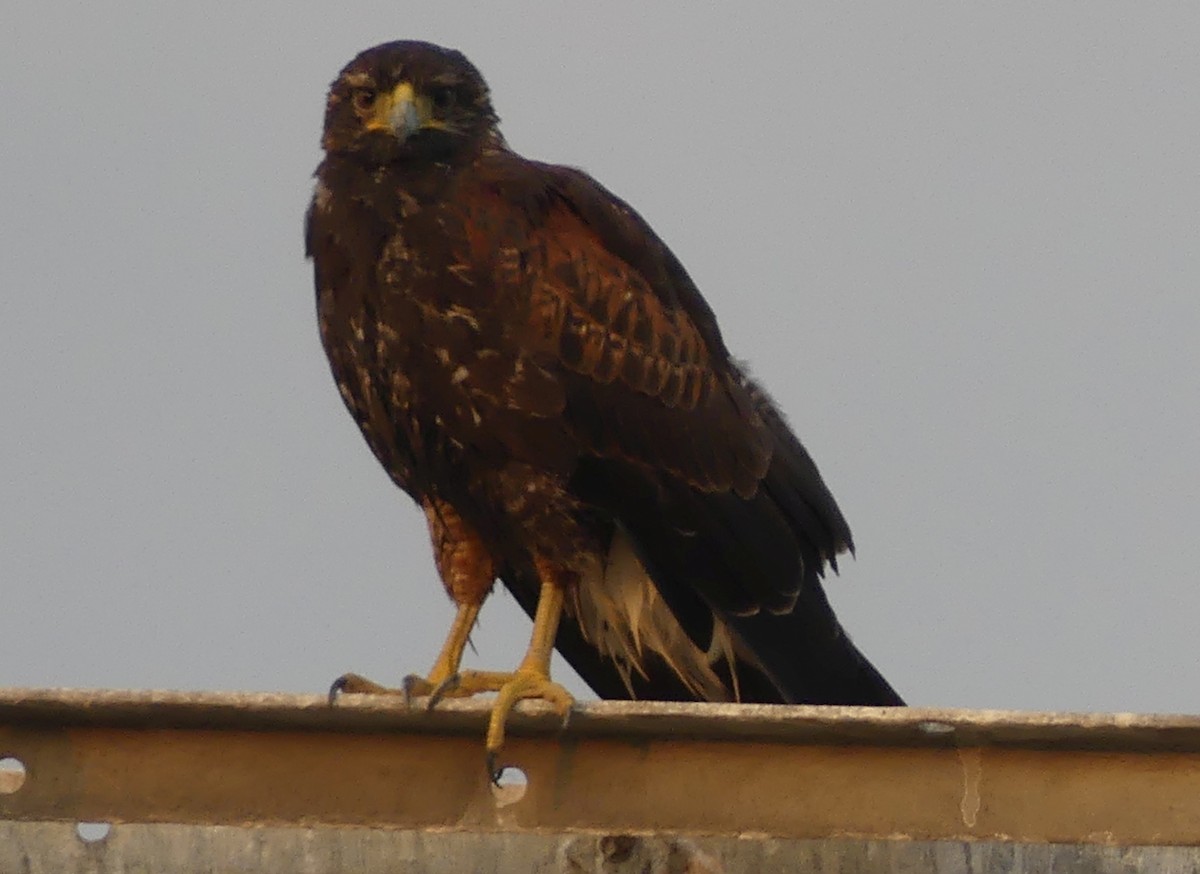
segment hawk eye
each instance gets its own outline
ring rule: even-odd
[[[373,88],[365,87],[360,87],[352,90],[351,95],[351,103],[357,111],[364,113],[370,109],[376,99],[377,93]]]
[[[454,107],[457,101],[457,96],[453,88],[446,87],[438,87],[430,91],[430,100],[433,106],[436,110],[443,111]]]

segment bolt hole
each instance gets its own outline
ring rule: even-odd
[[[104,840],[109,834],[111,830],[111,824],[106,822],[79,822],[76,827],[76,832],[80,840],[86,843],[95,843]]]
[[[22,761],[12,756],[0,757],[0,794],[11,794],[17,792],[22,786],[27,778],[26,769]]]
[[[520,801],[524,796],[528,788],[528,778],[524,771],[514,766],[505,766],[500,771],[492,787],[492,791],[498,806],[503,807]]]

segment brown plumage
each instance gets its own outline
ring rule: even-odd
[[[462,641],[496,575],[532,616],[547,592],[563,594],[562,620],[542,628],[595,691],[605,697],[829,703],[900,704],[899,697],[847,639],[826,602],[819,577],[851,543],[850,531],[809,457],[770,399],[729,357],[713,314],[679,262],[636,212],[581,171],[527,160],[505,147],[483,78],[460,53],[419,42],[394,42],[365,51],[344,69],[329,92],[321,163],[307,225],[307,249],[314,262],[321,336],[343,398],[374,453],[396,483],[426,508],[444,582],[460,608],[459,627],[428,679],[410,678],[408,689],[454,695],[493,687],[455,679]],[[541,696],[523,685],[514,697]]]

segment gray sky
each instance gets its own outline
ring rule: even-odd
[[[311,275],[300,240],[328,81],[360,49],[391,38],[424,38],[463,49],[488,77],[509,143],[527,155],[583,167],[638,208],[679,255],[718,314],[730,346],[771,389],[821,467],[853,527],[860,554],[828,588],[846,627],[879,668],[914,705],[1072,710],[1200,711],[1200,535],[1200,354],[1199,8],[1195,3],[981,4],[515,4],[349,3],[169,4],[118,2],[65,7],[17,0],[0,42],[0,684],[318,691],[347,669],[387,682],[429,667],[450,618],[419,514],[376,466],[334,389],[316,335]],[[486,606],[471,663],[503,667],[520,658],[530,623],[502,590]]]

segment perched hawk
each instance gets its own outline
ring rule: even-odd
[[[548,676],[554,646],[603,698],[898,705],[903,701],[849,640],[830,608],[819,580],[851,544],[850,531],[809,456],[769,397],[732,360],[710,309],[678,260],[633,209],[580,170],[525,160],[505,146],[483,77],[461,53],[426,43],[401,40],[366,50],[345,67],[330,89],[314,197],[307,218],[307,253],[313,260],[321,337],[341,395],[382,467],[424,508],[442,581],[459,612],[430,674],[405,680],[405,694],[445,696],[497,691],[487,749],[500,748],[506,715],[517,700],[537,696],[567,711],[572,698]],[[459,671],[460,657],[484,600],[499,578],[535,621],[528,653],[514,673]],[[388,692],[354,674],[337,684],[346,692]]]

